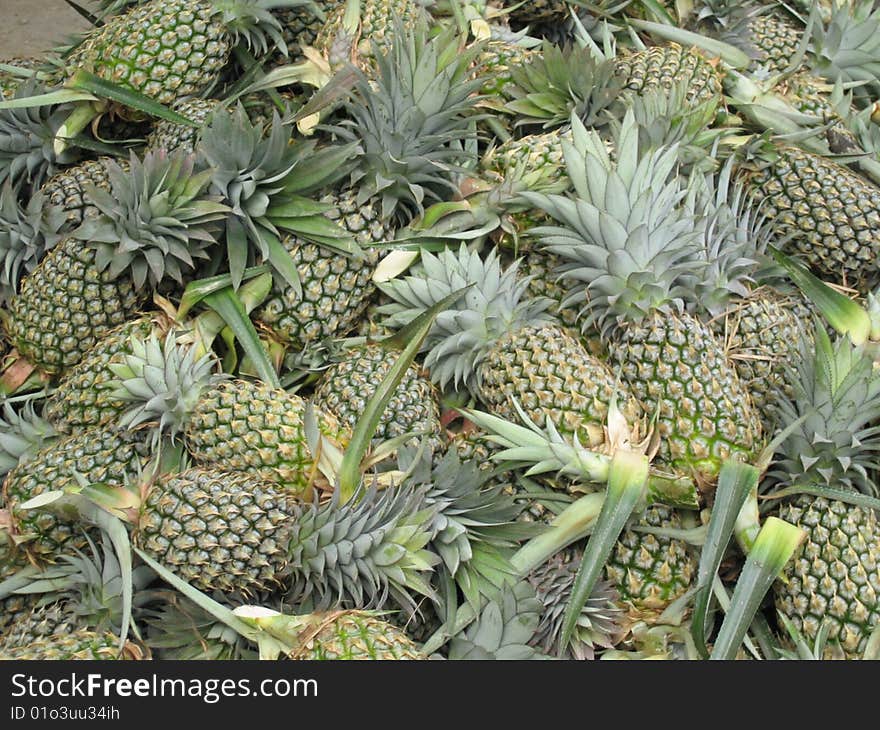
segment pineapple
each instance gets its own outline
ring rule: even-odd
[[[293,618],[292,623],[299,626],[297,646],[287,658],[297,660],[420,660],[425,658],[403,631],[376,616],[364,611],[346,610]]]
[[[0,660],[29,660],[38,661],[61,660],[140,660],[149,658],[143,647],[135,642],[127,641],[120,651],[119,638],[108,632],[97,632],[86,629],[81,629],[72,632],[49,635],[27,645],[0,652]]]
[[[615,72],[624,87],[639,94],[658,88],[672,88],[675,84],[685,83],[687,87],[686,102],[695,105],[721,97],[722,91],[721,81],[718,72],[711,63],[695,50],[688,50],[675,43],[651,47],[644,50],[618,56],[615,62]]]
[[[376,54],[387,53],[394,43],[393,39],[397,28],[408,29],[425,20],[426,12],[422,4],[416,0],[398,0],[394,3],[387,0],[345,0],[328,12],[326,20],[315,38],[314,47],[331,71],[335,72],[349,61],[367,71],[376,60]]]
[[[192,158],[153,152],[141,162],[132,154],[130,174],[126,174],[120,166],[108,162],[112,194],[94,187],[90,189],[92,201],[102,213],[89,220],[49,252],[31,274],[22,281],[19,293],[11,300],[5,326],[10,339],[27,360],[53,375],[75,365],[102,336],[130,318],[143,302],[149,289],[167,278],[182,282],[194,259],[207,257],[206,249],[214,243],[208,224],[223,215],[225,209],[203,195],[208,173],[196,173]]]
[[[371,279],[380,255],[375,244],[393,240],[399,228],[411,222],[430,203],[447,200],[456,186],[456,176],[467,155],[462,150],[462,141],[473,137],[468,119],[474,108],[479,79],[473,79],[470,66],[476,51],[458,52],[457,39],[448,33],[429,39],[423,25],[395,36],[389,52],[376,56],[377,72],[372,82],[359,73],[354,94],[345,102],[345,119],[332,129],[342,144],[352,145],[350,175],[348,180],[323,198],[330,207],[327,216],[337,221],[364,250],[362,258],[345,258],[293,236],[282,242],[291,253],[300,275],[302,294],[293,286],[278,285],[256,317],[293,350],[303,350],[326,338],[342,335],[354,327],[376,290]]]
[[[675,600],[679,598],[690,588],[697,566],[696,561],[682,540],[665,536],[625,529],[618,540],[605,568],[606,579],[619,591],[620,604],[626,607],[631,622],[651,623]],[[683,522],[675,511],[662,505],[652,505],[639,517],[638,526],[680,530]]]
[[[377,344],[369,344],[346,351],[323,374],[315,390],[313,400],[320,409],[337,415],[342,422],[354,428],[365,407],[396,360],[397,352]],[[382,414],[374,439],[377,444],[415,431],[436,444],[440,434],[439,407],[435,390],[430,381],[423,377],[417,365],[411,365]]]
[[[268,51],[269,39],[280,48],[284,48],[280,25],[270,11],[272,7],[288,7],[305,4],[299,0],[233,0],[229,3],[210,0],[149,0],[107,17],[101,25],[95,27],[65,58],[65,76],[72,79],[78,72],[87,72],[106,82],[140,93],[168,107],[182,97],[203,95],[216,82],[234,47],[242,42],[260,54]],[[65,138],[75,136],[108,106],[80,102],[58,134],[61,149]],[[128,114],[136,119],[138,113]]]
[[[220,102],[212,99],[192,98],[184,98],[179,100],[172,105],[172,110],[192,121],[197,126],[193,127],[165,120],[160,120],[156,122],[146,142],[147,148],[152,150],[163,149],[167,151],[182,150],[188,153],[194,152],[200,137],[200,130],[208,121],[210,117],[220,106]]]
[[[198,467],[159,476],[143,488],[141,497],[133,493],[124,496],[133,545],[200,591],[219,591],[234,598],[250,597],[262,592],[280,593],[299,607],[311,606],[319,610],[343,605],[382,608],[392,599],[397,605],[414,607],[413,595],[434,596],[427,578],[438,558],[424,547],[430,536],[427,529],[435,509],[425,506],[423,491],[405,487],[363,491],[360,499],[341,504],[336,497],[323,504],[302,501],[281,486],[244,473]]]
[[[860,656],[880,621],[880,529],[874,509],[850,500],[861,491],[874,496],[878,490],[872,476],[876,467],[877,434],[875,424],[880,408],[880,382],[871,355],[842,338],[832,343],[824,329],[816,327],[815,342],[802,338],[792,395],[779,398],[780,427],[788,426],[801,417],[807,417],[777,448],[776,460],[761,488],[771,496],[777,489],[818,488],[829,490],[828,495],[814,496],[806,493],[785,497],[777,509],[780,517],[807,530],[807,538],[774,587],[776,607],[808,640],[816,640],[823,620],[830,626],[826,656],[840,650],[848,657]]]
[[[133,334],[129,341],[131,350],[123,355],[122,362],[108,364],[115,378],[107,383],[108,397],[126,402],[128,408],[117,420],[122,427],[135,428],[143,424],[154,424],[153,440],[164,434],[176,437],[182,434],[187,448],[198,463],[245,472],[309,498],[316,483],[323,487],[318,470],[329,479],[335,478],[334,466],[351,433],[333,415],[313,408],[318,427],[314,443],[309,436],[306,424],[306,402],[300,397],[258,382],[232,378],[214,371],[218,364],[212,352],[196,358],[197,346],[178,343],[172,330],[161,343],[154,331],[145,340]]]
[[[718,38],[743,50],[753,59],[752,67],[765,73],[775,74],[784,72],[796,56],[801,40],[802,31],[788,18],[772,13],[770,8],[728,0],[702,0],[701,6],[694,16],[698,27],[707,25],[710,32]]]
[[[634,428],[643,415],[638,404],[617,381],[608,365],[589,354],[578,340],[566,334],[546,312],[551,301],[524,299],[526,283],[517,278],[517,263],[503,271],[495,250],[482,258],[462,245],[457,253],[447,250],[435,255],[422,250],[421,269],[404,278],[392,280],[379,286],[394,302],[381,308],[390,327],[402,326],[445,297],[467,285],[473,288],[446,312],[440,313],[423,346],[427,351],[425,366],[442,389],[451,384],[457,389],[464,388],[497,415],[510,420],[518,420],[515,399],[531,420],[542,427],[549,419],[559,432],[596,447],[604,443],[609,404],[616,392],[620,410]]]
[[[725,457],[751,458],[760,435],[760,423],[748,393],[724,349],[701,314],[703,275],[710,261],[699,262],[704,221],[684,200],[695,194],[700,178],[694,174],[685,182],[674,173],[678,148],[664,145],[644,152],[632,112],[626,114],[616,144],[618,160],[610,160],[603,142],[595,132],[586,132],[576,119],[575,145],[566,146],[566,158],[575,193],[572,197],[523,192],[525,200],[550,214],[560,224],[535,228],[532,233],[545,248],[565,261],[558,274],[577,282],[563,304],[584,303],[579,322],[583,333],[595,331],[605,339],[613,361],[647,414],[656,414],[661,457],[677,470],[692,474],[705,489],[711,486]]]
[[[19,509],[21,504],[48,491],[76,486],[78,475],[90,482],[99,482],[115,487],[121,487],[127,479],[137,474],[149,460],[151,452],[143,432],[124,432],[109,425],[88,429],[49,444],[11,470],[4,481],[2,495],[4,506],[12,517],[12,534],[23,543],[23,547],[36,561],[51,560],[63,549],[84,547],[85,543],[82,532],[75,524],[46,512]]]
[[[821,278],[841,283],[865,293],[880,283],[875,261],[880,251],[880,189],[858,174],[831,160],[790,145],[770,145],[759,141],[746,152],[751,158],[743,162],[742,175],[752,189],[763,199],[764,213],[771,219],[779,235],[788,235],[787,249],[799,255]]]
[[[111,188],[110,172],[116,164],[125,172],[129,171],[125,161],[115,161],[108,157],[101,157],[95,160],[88,160],[64,169],[53,175],[44,183],[40,191],[48,204],[58,207],[67,214],[67,221],[72,229],[81,225],[87,217],[98,217],[102,211],[92,201],[87,191],[91,186],[109,192]]]
[[[31,458],[38,452],[57,440],[61,435],[49,422],[38,414],[33,404],[40,398],[38,394],[24,400],[24,404],[17,404],[15,408],[8,401],[3,404],[0,420],[0,477],[4,477],[12,469]],[[2,539],[0,540],[0,563],[3,559]]]

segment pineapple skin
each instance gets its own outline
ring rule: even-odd
[[[142,315],[113,329],[90,350],[78,364],[68,370],[46,401],[44,415],[60,433],[69,434],[108,422],[122,414],[129,405],[123,401],[115,400],[108,395],[106,384],[115,377],[109,366],[123,362],[123,357],[131,352],[129,341],[132,336],[147,338],[154,328],[152,315]]]
[[[131,8],[128,12],[109,17],[104,25],[87,38],[71,56],[67,67],[72,71],[84,69],[103,79],[144,94],[167,106],[183,96],[200,94],[215,81],[226,62],[232,46],[232,39],[224,26],[216,5],[209,0],[150,0]]]
[[[228,380],[208,388],[204,391],[187,421],[185,436],[187,448],[199,463],[251,474],[282,485],[305,499],[311,498],[316,457],[309,450],[304,425],[305,401],[298,396],[255,382],[240,380]],[[316,415],[321,433],[342,448],[346,445],[350,435],[334,415],[318,411]]]
[[[528,417],[543,429],[548,418],[562,435],[576,435],[585,446],[598,447],[605,442],[604,428],[607,424],[608,409],[616,384],[618,393],[618,406],[630,426],[635,425],[643,415],[640,405],[616,379],[606,363],[589,354],[580,342],[554,324],[515,329],[496,342],[479,367],[481,399],[494,414],[516,423],[519,417],[512,399],[516,398]]]
[[[800,256],[821,277],[834,282],[843,282],[864,294],[879,282],[876,261],[880,253],[880,189],[855,173],[828,159],[791,147],[778,148],[778,158],[762,169],[747,173],[749,185],[761,196],[766,214],[781,234],[794,234],[786,247]]]
[[[47,204],[61,207],[67,214],[67,222],[73,228],[82,224],[86,217],[97,215],[99,211],[89,200],[84,186],[91,185],[109,192],[112,187],[106,165],[110,158],[103,157],[96,160],[87,160],[60,171],[47,180],[41,188]],[[119,165],[126,166],[127,162],[119,161]]]
[[[99,274],[95,268],[96,250],[79,240],[68,237],[50,251],[22,282],[19,294],[10,301],[7,325],[8,338],[28,361],[50,374],[57,374],[77,364],[98,341],[116,327],[131,319],[145,299],[146,293],[137,291],[129,276],[121,276],[113,280],[108,270]]]
[[[396,361],[398,353],[376,345],[367,345],[352,352],[325,372],[314,393],[314,401],[321,410],[334,414],[345,424],[354,428],[366,405]],[[414,365],[407,370],[382,415],[374,437],[375,441],[385,441],[414,431],[425,432],[433,442],[439,441],[441,428],[437,395],[433,384],[420,374],[418,366]]]
[[[796,55],[801,38],[801,33],[793,24],[769,13],[760,13],[746,19],[743,24],[743,31],[755,56],[753,65],[766,69],[769,73],[781,73],[787,69],[792,59]]]
[[[686,592],[691,585],[697,566],[684,541],[668,537],[625,529],[618,540],[606,565],[605,572],[607,578],[618,590],[622,605],[626,606],[634,620],[650,622],[650,618],[657,616],[670,604]],[[651,505],[642,516],[637,524],[646,526],[681,529],[681,520],[675,511],[662,505]]]
[[[296,648],[288,658],[296,660],[420,660],[427,658],[418,651],[413,641],[400,628],[361,611],[340,611],[314,615],[310,620],[310,625],[299,634]]]
[[[722,90],[721,83],[714,67],[697,52],[684,49],[673,42],[665,45],[652,47],[619,58],[615,65],[616,75],[623,80],[626,89],[639,93],[661,88],[669,89],[678,83],[687,82],[687,100],[695,105],[721,96]]]
[[[724,460],[728,457],[750,459],[761,435],[761,424],[750,397],[722,345],[705,324],[692,315],[654,311],[641,322],[629,324],[609,346],[613,361],[619,364],[623,378],[649,415],[658,410],[657,427],[661,440],[659,456],[676,468],[693,474],[701,484],[713,482]]]
[[[743,385],[748,389],[765,433],[772,433],[775,421],[775,409],[776,391],[780,389],[789,397],[794,396],[787,370],[788,366],[799,358],[798,347],[802,329],[811,332],[811,313],[807,302],[798,296],[778,294],[767,288],[755,291],[747,298],[738,302],[726,312],[710,321],[712,331],[723,343]]]
[[[43,510],[19,510],[18,505],[45,492],[77,485],[75,471],[89,483],[101,482],[110,486],[123,487],[127,477],[135,477],[151,455],[143,432],[119,431],[108,425],[85,430],[56,442],[37,453],[33,458],[9,472],[3,486],[3,502],[12,515],[15,533],[25,535],[34,535],[35,539],[26,543],[24,547],[35,559],[49,559],[63,549],[85,549],[86,543],[81,528]]]
[[[815,639],[825,619],[831,622],[829,644],[836,641],[847,658],[858,658],[865,649],[871,633],[880,622],[880,529],[875,512],[871,509],[821,497],[801,495],[780,508],[779,517],[806,530],[808,536],[792,560],[787,563],[781,579],[774,584],[775,606],[809,639]],[[833,656],[835,647],[829,646],[825,649],[826,659]]]
[[[214,111],[219,108],[220,102],[212,99],[186,98],[176,101],[172,108],[176,112],[186,117],[195,123],[195,127],[179,124],[165,120],[158,120],[147,139],[146,144],[148,150],[163,149],[169,151],[184,150],[189,153],[193,153],[200,137],[200,130]]]
[[[100,633],[88,630],[78,630],[73,632],[49,635],[25,646],[0,651],[0,660],[29,660],[36,661],[59,660],[138,660],[147,658],[142,648],[128,641],[120,653],[119,646],[119,638],[110,633]]]
[[[393,227],[381,219],[381,203],[377,199],[358,206],[355,190],[350,189],[326,195],[321,200],[334,206],[326,215],[347,230],[366,254],[362,260],[356,260],[313,243],[304,242],[295,236],[287,236],[283,242],[293,259],[301,279],[302,299],[293,287],[276,283],[267,301],[258,311],[256,317],[294,350],[300,350],[325,338],[342,335],[355,326],[368,305],[375,288],[371,281],[372,274],[379,257],[377,250],[368,248],[373,244],[393,238]]]
[[[142,505],[134,540],[148,554],[198,588],[208,592],[216,590],[247,597],[261,591],[276,590],[281,584],[280,577],[287,563],[286,523],[291,519],[290,502],[294,497],[281,487],[246,474],[219,470],[194,468],[177,474],[163,476],[152,486]]]

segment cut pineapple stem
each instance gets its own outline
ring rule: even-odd
[[[625,450],[616,452],[611,462],[606,495],[591,537],[586,546],[565,611],[559,644],[560,654],[565,653],[582,612],[627,521],[640,504],[644,504],[649,470],[648,458],[643,454]]]
[[[733,660],[744,638],[760,604],[772,584],[781,574],[784,568],[799,546],[806,538],[806,531],[776,517],[768,517],[761,529],[748,556],[733,593],[730,611],[726,614],[710,656],[710,660]]]
[[[745,508],[750,495],[756,495],[760,472],[753,466],[729,459],[722,463],[705,541],[701,553],[697,577],[697,587],[692,624],[692,634],[699,652],[706,658],[709,654],[706,644],[705,628],[711,594],[711,587],[733,533],[745,511],[747,520],[757,522],[757,504],[755,496],[755,513]]]

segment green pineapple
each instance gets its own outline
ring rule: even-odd
[[[234,47],[243,43],[260,55],[269,49],[269,41],[283,49],[281,27],[269,9],[275,7],[290,7],[305,4],[300,0],[235,0],[220,2],[212,0],[148,0],[116,14],[109,15],[101,25],[95,27],[72,51],[65,59],[65,76],[69,78],[86,71],[102,80],[142,94],[168,107],[182,97],[204,95],[218,79],[221,71],[230,59]],[[73,136],[84,128],[108,106],[80,103],[59,132],[59,147],[64,148],[64,138]],[[128,114],[136,119],[138,113]]]
[[[314,48],[332,73],[350,61],[364,70],[368,70],[376,60],[376,53],[387,53],[392,46],[397,27],[408,29],[427,19],[424,5],[416,0],[345,0],[327,13],[327,17],[314,42]]]
[[[364,611],[335,611],[292,619],[292,623],[298,626],[297,647],[287,658],[298,660],[419,660],[426,659],[403,631],[377,616]]]
[[[47,636],[27,645],[0,652],[0,660],[27,660],[38,661],[61,660],[140,660],[148,658],[144,648],[135,642],[129,641],[120,649],[119,638],[108,632],[95,632],[85,628],[71,632]]]
[[[603,142],[595,132],[574,133],[575,144],[567,147],[568,170],[576,193],[570,196],[523,193],[525,200],[549,213],[560,224],[535,228],[532,232],[548,251],[563,258],[558,274],[576,282],[563,304],[583,303],[579,321],[582,331],[600,333],[624,380],[648,414],[656,414],[661,457],[675,468],[692,474],[705,486],[713,481],[724,458],[750,458],[760,436],[760,423],[748,393],[701,310],[704,284],[713,294],[717,286],[710,269],[708,282],[701,278],[711,261],[708,257],[699,263],[707,222],[688,205],[681,204],[686,197],[695,195],[702,178],[694,174],[684,182],[675,172],[677,147],[662,145],[644,152],[632,112],[627,113],[617,138],[618,159],[610,160]]]
[[[462,245],[457,253],[447,249],[436,255],[422,251],[420,268],[411,275],[379,285],[394,302],[381,308],[392,328],[403,325],[451,293],[471,284],[472,289],[447,311],[440,313],[425,341],[425,366],[441,388],[465,389],[497,415],[510,420],[518,420],[514,398],[532,421],[543,427],[548,420],[561,433],[596,447],[604,444],[609,405],[616,391],[618,405],[631,427],[636,428],[643,414],[635,399],[628,395],[605,363],[590,355],[579,341],[566,334],[546,313],[551,301],[525,299],[526,282],[518,278],[516,263],[503,271],[495,250],[483,258]]]
[[[217,100],[197,98],[184,98],[175,102],[172,106],[172,110],[192,121],[195,127],[164,120],[157,121],[146,141],[147,149],[163,149],[167,151],[182,150],[188,153],[194,152],[200,137],[200,130],[208,121],[211,115],[219,108],[220,104]]]
[[[848,500],[860,492],[876,496],[877,488],[872,475],[876,465],[876,417],[880,407],[880,384],[871,355],[842,338],[832,343],[822,327],[816,327],[815,341],[801,339],[801,354],[791,396],[780,398],[781,428],[806,415],[806,419],[780,444],[763,490],[772,495],[777,488],[820,487],[831,491],[826,496],[800,495],[785,497],[778,509],[780,517],[807,530],[807,538],[774,587],[776,607],[808,640],[816,640],[823,621],[830,623],[826,656],[841,650],[848,658],[860,655],[880,621],[880,531],[874,509]]]
[[[166,433],[173,438],[182,435],[187,448],[198,463],[247,473],[278,484],[309,499],[315,486],[327,486],[320,478],[335,479],[335,465],[351,434],[334,415],[313,408],[319,430],[311,441],[306,424],[306,402],[301,397],[259,382],[237,379],[215,372],[218,364],[212,352],[197,358],[198,345],[179,344],[171,331],[162,343],[153,331],[146,340],[133,335],[129,340],[131,350],[123,355],[121,362],[108,364],[115,378],[107,383],[109,396],[130,404],[117,421],[122,427],[135,428],[143,424],[154,425],[153,438]]]
[[[666,536],[624,529],[605,567],[606,578],[614,585],[619,593],[621,605],[627,608],[630,620],[649,623],[656,619],[673,601],[681,597],[691,586],[697,567],[696,561],[682,540]],[[682,521],[675,511],[662,505],[651,505],[638,519],[638,526],[672,529],[682,529]]]
[[[677,84],[686,83],[687,90],[686,101],[692,104],[698,104],[711,100],[720,98],[722,91],[720,76],[715,67],[697,51],[686,49],[674,42],[618,56],[615,62],[616,74],[625,88],[640,94],[658,88],[671,88]]]
[[[389,600],[400,606],[414,607],[413,595],[434,596],[428,578],[438,558],[426,549],[433,509],[425,505],[423,491],[405,487],[362,491],[360,498],[341,505],[336,497],[324,503],[302,501],[281,486],[245,473],[192,467],[184,472],[160,475],[137,494],[119,495],[126,508],[124,515],[132,525],[131,540],[143,552],[194,587],[209,592],[217,590],[237,600],[264,592],[280,593],[297,606],[319,609],[347,606],[383,608]]]
[[[742,174],[748,185],[763,199],[764,211],[781,237],[788,234],[787,249],[801,257],[821,278],[846,285],[864,292],[875,287],[880,281],[875,261],[880,250],[880,213],[880,189],[858,174],[831,160],[793,146],[780,146],[757,142],[748,152],[752,157],[743,163]]]
[[[773,74],[784,72],[796,56],[801,40],[802,31],[793,21],[782,15],[772,13],[772,8],[729,0],[702,0],[699,9],[694,16],[697,26],[706,26],[711,33],[720,39],[745,51],[752,59],[752,68]]]
[[[53,425],[39,414],[33,404],[39,400],[39,394],[25,399],[23,403],[16,403],[15,407],[8,401],[3,404],[0,420],[0,477],[4,477],[10,471],[21,463],[29,460],[37,453],[58,439],[61,435]],[[2,540],[0,540],[0,562],[3,554]]]
[[[208,173],[195,172],[192,157],[149,153],[142,162],[132,155],[129,174],[113,163],[108,163],[112,193],[93,187],[89,190],[93,202],[101,212],[55,246],[22,282],[19,292],[11,301],[4,328],[23,357],[49,374],[58,373],[76,364],[103,335],[132,317],[151,289],[167,278],[181,283],[196,259],[207,257],[206,251],[214,242],[208,224],[224,214],[226,209],[203,195]]]
[[[383,379],[394,364],[398,353],[379,344],[368,344],[341,352],[339,358],[324,372],[314,392],[313,400],[320,409],[337,415],[341,421],[354,428],[370,398],[372,398]],[[378,443],[416,431],[436,444],[440,435],[439,409],[436,392],[431,382],[423,377],[418,366],[414,364],[408,370],[396,389],[383,413],[373,440]]]
[[[37,560],[49,560],[61,550],[68,548],[82,548],[85,544],[81,530],[72,523],[47,512],[20,509],[20,505],[46,492],[78,485],[77,474],[90,482],[101,482],[114,487],[121,487],[126,479],[138,473],[150,458],[150,448],[143,433],[121,431],[111,426],[91,428],[50,443],[9,472],[3,484],[3,501],[12,519],[12,534],[24,541],[23,547]]]
[[[123,161],[115,161],[107,157],[101,157],[95,160],[87,160],[73,166],[65,168],[49,178],[43,185],[40,191],[48,204],[58,207],[67,214],[67,220],[71,228],[81,225],[87,217],[97,217],[102,212],[92,201],[88,191],[92,186],[105,191],[111,191],[111,179],[110,172],[114,165],[118,165],[123,171],[128,172],[127,164]]]
[[[352,164],[348,181],[324,197],[329,209],[326,215],[339,223],[364,250],[362,258],[343,257],[293,236],[282,241],[293,257],[300,275],[302,294],[295,287],[278,284],[264,307],[257,312],[257,318],[295,351],[318,344],[321,339],[342,335],[354,327],[376,290],[371,279],[380,255],[376,243],[393,240],[399,228],[409,223],[431,203],[447,200],[456,187],[460,164],[468,159],[461,142],[473,136],[467,116],[473,114],[479,79],[473,79],[470,66],[476,51],[458,52],[457,39],[448,33],[429,39],[424,26],[400,32],[387,54],[376,56],[377,71],[372,82],[359,73],[354,94],[345,102],[345,119],[332,129],[342,144],[354,146],[348,155]]]

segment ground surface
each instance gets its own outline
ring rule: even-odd
[[[88,27],[86,21],[80,16],[63,0],[0,0],[0,57],[38,55],[62,41],[66,36],[80,31]],[[82,2],[81,5],[88,6],[90,2]]]

